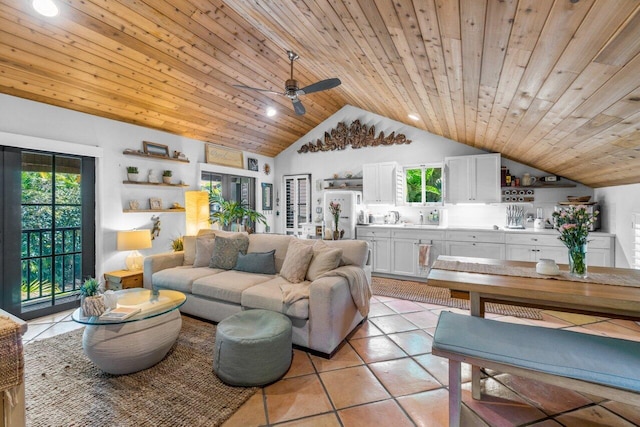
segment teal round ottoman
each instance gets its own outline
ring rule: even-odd
[[[284,375],[290,367],[292,359],[292,327],[290,319],[281,313],[259,309],[253,309],[237,313],[221,321],[217,326],[213,359],[213,370],[222,381],[228,384],[236,386],[253,386],[264,385],[275,381]]]

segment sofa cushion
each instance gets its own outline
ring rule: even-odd
[[[250,235],[249,236],[249,245],[247,253],[260,252],[267,252],[275,249],[275,262],[276,270],[280,271],[284,262],[290,241],[296,239],[293,237],[288,235],[260,234],[255,233]]]
[[[200,236],[196,238],[196,247],[195,258],[193,264],[194,268],[204,267],[208,267],[213,253],[215,239],[213,237],[215,236]]]
[[[235,237],[241,235],[248,236],[248,232],[239,232],[229,231],[214,229],[202,229],[198,231],[197,237],[208,236],[212,238],[217,236],[226,237]]]
[[[242,292],[247,289],[259,283],[267,281],[275,277],[271,275],[256,274],[232,270],[225,271],[223,270],[217,270],[222,272],[204,277],[193,282],[192,289],[193,294],[209,298],[221,300],[232,303],[240,304]]]
[[[282,277],[276,277],[271,280],[258,284],[247,289],[242,294],[241,303],[244,308],[259,308],[279,312],[291,317],[302,319],[308,319],[309,315],[309,299],[301,299],[289,305],[283,304],[283,294],[280,285],[287,284],[291,285],[287,280]]]
[[[303,243],[296,239],[292,239],[289,244],[289,247],[282,267],[280,273],[285,279],[292,283],[301,283],[305,278],[309,264],[313,255],[313,247],[308,244]]]
[[[276,274],[274,253],[275,255],[275,249],[268,252],[259,252],[243,254],[242,253],[238,254],[237,261],[233,269],[236,270],[252,273],[265,274]]]
[[[152,279],[153,286],[156,287],[175,290],[187,293],[192,293],[192,285],[194,281],[203,277],[213,275],[224,270],[213,270],[208,267],[193,268],[190,266],[180,266],[178,267],[161,270],[153,274]]]
[[[366,241],[358,240],[338,240],[334,241],[324,241],[329,247],[340,248],[343,250],[341,265],[353,265],[361,267],[365,266],[369,255],[368,244]]]
[[[342,258],[343,250],[340,248],[330,248],[323,240],[317,240],[313,246],[313,255],[307,271],[306,278],[307,280],[314,281],[323,274],[338,267]]]
[[[232,237],[227,237],[217,236],[214,240],[214,246],[212,256],[209,265],[212,268],[219,268],[227,270],[233,269],[236,264],[239,253],[246,253],[248,247],[249,241],[248,237],[244,235],[240,235]]]
[[[196,247],[196,236],[183,236],[183,244],[184,254],[183,265],[193,265],[195,261]]]

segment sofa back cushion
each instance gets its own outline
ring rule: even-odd
[[[307,280],[313,281],[320,277],[323,274],[337,268],[340,264],[343,252],[341,248],[330,247],[323,240],[316,240],[313,246],[313,254],[312,259],[308,268],[306,276]]]
[[[299,283],[304,281],[311,260],[313,255],[313,246],[299,241],[299,240],[295,238],[290,241],[286,256],[282,267],[280,271],[281,276],[292,283]]]
[[[364,268],[368,259],[369,249],[367,241],[355,240],[328,240],[324,242],[330,247],[343,249],[341,265],[355,265]]]
[[[295,238],[293,236],[272,234],[251,234],[249,237],[249,245],[247,253],[264,252],[275,250],[275,266],[277,271],[280,271],[284,262],[290,241]]]
[[[240,253],[238,255],[236,264],[233,269],[238,271],[242,271],[251,273],[276,275],[275,258],[274,259],[275,249],[268,252],[257,252],[244,254]]]
[[[248,233],[244,232],[229,232],[221,230],[205,229],[200,229],[196,238],[194,260],[192,264],[194,268],[199,267],[206,267],[210,265],[212,254],[213,256],[214,244],[214,240],[216,236],[219,236],[227,238],[234,238],[240,236],[248,237]]]
[[[238,257],[240,253],[244,254],[247,251],[249,240],[246,235],[239,234],[233,237],[223,237],[219,235],[215,236],[213,251],[209,265],[210,268],[217,268],[227,270],[233,269],[236,264]]]

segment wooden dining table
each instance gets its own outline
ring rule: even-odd
[[[453,297],[469,298],[471,315],[484,317],[486,303],[491,302],[567,312],[640,321],[640,270],[605,267],[589,267],[587,272],[593,276],[594,282],[590,281],[589,275],[584,279],[574,279],[567,272],[568,265],[560,265],[561,275],[549,276],[540,275],[535,272],[536,262],[509,261],[493,259],[445,256],[440,255],[428,274],[428,285],[450,289]],[[480,368],[474,366],[472,370],[472,394],[475,399],[480,399]]]

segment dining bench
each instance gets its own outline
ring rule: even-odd
[[[449,426],[460,426],[461,392],[461,362],[548,383],[554,385],[591,394],[636,406],[640,405],[640,342],[557,329],[509,323],[444,311],[440,315],[434,337],[432,351],[434,355],[449,358]]]

